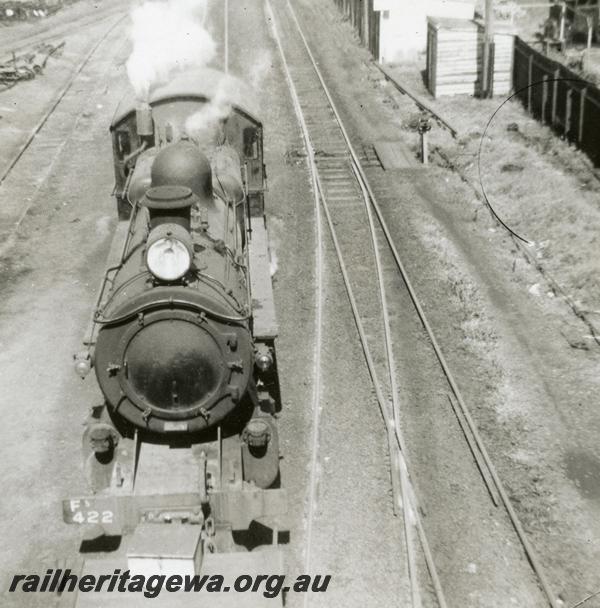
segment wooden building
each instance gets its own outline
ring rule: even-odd
[[[426,51],[427,37],[427,16],[454,17],[469,19],[473,18],[476,0],[334,0],[338,7],[350,20],[364,43],[378,61],[390,63],[416,59]]]
[[[484,28],[482,23],[471,20],[429,17],[428,22],[427,47],[427,81],[430,92],[435,96],[464,94],[477,95],[481,92],[481,75],[483,59]],[[493,91],[494,95],[508,95],[512,87],[513,58],[514,50],[514,35],[509,29],[497,23],[494,38],[494,72]]]
[[[470,19],[474,17],[476,0],[375,0],[375,8],[379,9],[380,19],[380,29],[379,52],[376,57],[381,62],[390,63],[419,60],[426,50],[428,22],[428,17]]]
[[[378,62],[391,64],[406,61],[422,61],[426,51],[428,84],[433,96],[463,94],[477,95],[481,92],[480,74],[483,58],[483,25],[474,19],[477,0],[334,0],[340,11],[348,17],[364,43]],[[502,24],[498,22],[495,27],[494,84],[493,90],[495,95],[507,95],[512,88],[512,78],[514,35]]]

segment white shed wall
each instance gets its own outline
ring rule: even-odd
[[[419,53],[425,52],[427,43],[427,16],[469,19],[473,19],[476,0],[379,0],[375,7],[383,9],[380,13],[380,46],[379,61],[392,62],[397,62],[417,59]]]

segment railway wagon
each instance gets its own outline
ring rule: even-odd
[[[264,209],[266,178],[263,156],[263,129],[248,89],[235,77],[210,69],[181,71],[171,82],[154,90],[143,104],[128,94],[118,106],[111,127],[118,222],[106,272],[84,344],[85,349],[75,356],[75,371],[84,379],[93,369],[104,399],[102,404],[90,404],[83,435],[84,491],[63,502],[64,522],[83,525],[86,540],[117,539],[118,549],[99,558],[84,560],[83,574],[122,572],[171,575],[220,574],[232,581],[238,574],[283,573],[281,542],[287,535],[285,523],[286,499],[279,472],[278,420],[281,408],[275,341],[277,334],[269,260],[269,245]],[[78,606],[123,605],[122,593],[79,593]],[[198,605],[194,594],[170,593],[168,606]],[[230,605],[235,594],[211,594],[211,605]],[[148,600],[140,593],[130,593],[126,606]],[[261,594],[253,593],[243,604],[266,601]]]
[[[591,34],[592,40],[597,40],[600,23],[600,5],[597,0],[568,0],[551,5],[549,9],[549,22],[547,26],[552,34],[550,37],[556,38],[560,34],[566,36],[568,43],[574,40],[581,41],[586,41]],[[563,18],[565,19],[564,25],[565,31],[561,31],[560,25]]]

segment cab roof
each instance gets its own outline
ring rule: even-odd
[[[152,105],[165,101],[183,97],[188,98],[200,98],[204,100],[209,100],[213,98],[216,92],[222,90],[226,91],[227,101],[238,111],[246,115],[255,123],[260,124],[258,117],[258,108],[255,94],[247,84],[238,78],[215,69],[208,68],[190,69],[177,73],[169,83],[155,88],[151,92],[148,102]],[[111,125],[111,130],[119,124],[129,115],[134,112],[139,102],[134,93],[133,89],[129,89],[117,106]]]

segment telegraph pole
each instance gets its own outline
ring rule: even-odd
[[[229,1],[225,0],[224,5],[224,72],[227,73],[229,72]]]
[[[481,77],[482,89],[481,93],[484,98],[493,97],[494,54],[494,25],[493,0],[485,0],[484,31],[482,73]]]
[[[370,0],[363,0],[363,24],[364,22],[363,31],[363,42],[366,47],[369,51],[371,50],[370,45],[369,15],[370,11]]]

